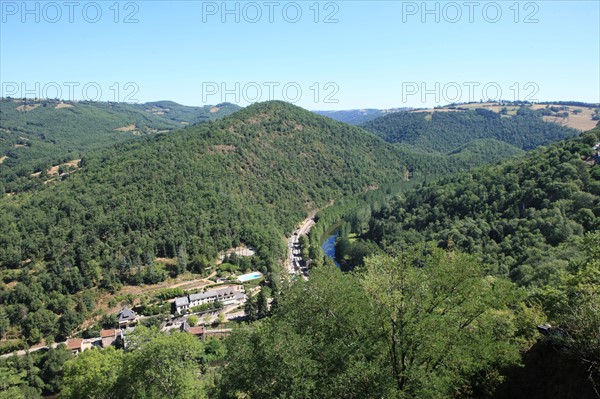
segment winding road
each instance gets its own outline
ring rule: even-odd
[[[312,211],[309,215],[294,232],[288,239],[288,253],[287,266],[289,274],[292,275],[301,274],[305,280],[308,278],[308,273],[307,269],[301,266],[304,262],[301,257],[301,252],[299,240],[299,236],[308,234],[315,223],[314,218],[317,211]]]

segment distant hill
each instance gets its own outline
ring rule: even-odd
[[[518,283],[524,285],[546,284],[551,275],[565,269],[567,264],[578,252],[575,248],[585,233],[600,230],[600,158],[594,148],[600,140],[600,127],[575,138],[531,151],[526,157],[460,174],[409,192],[397,198],[389,208],[374,216],[365,235],[389,250],[401,248],[407,244],[424,241],[433,242],[444,248],[450,247],[476,254],[481,257],[496,274],[509,275]]]
[[[358,125],[391,113],[409,110],[411,108],[398,108],[394,109],[389,109],[385,110],[379,109],[364,109],[350,110],[328,111],[312,111],[318,114],[325,116],[338,121],[354,125]]]
[[[223,103],[215,105],[209,105],[200,107],[196,106],[186,106],[170,101],[158,101],[136,105],[146,111],[170,120],[184,124],[194,124],[218,119],[237,111],[242,107],[229,103]]]
[[[542,116],[544,121],[556,123],[560,125],[573,128],[582,131],[587,131],[594,128],[600,119],[600,104],[589,103],[574,101],[560,101],[535,103],[502,101],[503,102],[478,102],[470,103],[452,104],[442,107],[438,107],[431,109],[414,110],[413,112],[446,112],[472,110],[479,108],[486,109],[507,116],[514,116],[522,108],[538,112]]]
[[[0,99],[0,177],[5,184],[36,172],[47,170],[53,166],[79,158],[88,150],[101,148],[141,136],[174,130],[186,125],[217,119],[235,112],[241,107],[226,103],[217,106],[189,107],[172,102],[162,102],[142,104],[95,102],[66,102],[55,100]]]
[[[542,111],[534,111],[523,106],[513,115],[502,115],[486,108],[459,110],[404,112],[391,114],[368,122],[360,126],[378,135],[388,142],[409,144],[421,149],[445,153],[454,151],[470,143],[474,140],[487,139],[494,139],[525,150],[530,150],[534,148],[577,135],[579,133],[574,129],[544,121]]]

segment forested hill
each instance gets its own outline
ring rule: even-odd
[[[241,109],[241,107],[237,105],[229,103],[223,103],[215,105],[197,106],[185,106],[172,101],[157,101],[140,104],[134,104],[136,107],[166,119],[185,124],[195,124],[215,120],[231,114]]]
[[[52,329],[33,331],[27,323],[39,316],[22,318],[20,310],[53,320],[65,312],[65,306],[55,306],[80,292],[97,286],[115,291],[122,284],[156,283],[166,277],[166,270],[154,262],[157,257],[189,259],[188,269],[198,271],[212,264],[220,251],[243,244],[256,248],[260,261],[252,266],[267,274],[277,261],[285,257],[284,236],[312,209],[320,208],[340,198],[405,180],[411,173],[438,174],[460,170],[474,160],[480,163],[495,159],[488,146],[474,145],[448,156],[393,145],[360,128],[337,122],[283,102],[267,102],[253,105],[221,120],[192,126],[177,131],[150,135],[89,153],[81,160],[79,168],[48,184],[40,183],[31,190],[6,194],[0,199],[0,270],[5,286],[0,285],[0,303],[8,307],[13,327],[21,327],[25,338],[33,341],[52,333]],[[67,335],[76,323],[70,323],[63,333]],[[54,299],[45,298],[51,291]],[[509,154],[499,150],[496,155]]]
[[[75,290],[115,276],[122,281],[132,278],[133,270],[141,270],[157,256],[172,257],[182,245],[191,257],[198,255],[213,260],[219,251],[243,243],[255,246],[265,258],[276,259],[284,255],[282,238],[310,209],[322,206],[341,196],[364,191],[386,182],[398,182],[406,178],[406,163],[401,151],[363,130],[322,117],[285,103],[271,102],[251,106],[221,121],[189,127],[178,132],[158,134],[112,147],[83,158],[79,169],[60,182],[40,188],[37,192],[3,196],[0,206],[0,262],[3,267],[19,267],[28,259],[46,264],[58,280],[78,278]],[[57,282],[54,288],[64,292],[67,283]]]
[[[600,140],[600,127],[582,136],[532,151],[525,158],[487,167],[446,179],[438,184],[429,184],[397,198],[392,205],[378,213],[374,214],[365,237],[378,243],[387,250],[395,251],[411,243],[432,241],[445,248],[453,247],[481,256],[494,272],[509,276],[522,285],[543,285],[552,274],[564,269],[568,262],[579,252],[574,249],[583,233],[600,229],[600,155],[593,148]]]
[[[447,153],[478,139],[495,139],[512,145],[524,150],[530,150],[534,148],[577,135],[578,131],[550,122],[545,122],[542,118],[542,113],[523,107],[513,116],[504,115],[482,108],[472,110],[441,112],[400,112],[387,115],[362,124],[362,127],[378,135],[389,142],[410,144],[425,150]]]
[[[10,99],[1,98],[0,103],[0,176],[4,185],[20,186],[32,173],[45,171],[56,165],[81,158],[85,152],[157,132],[176,130],[186,125],[218,119],[237,111],[240,107],[230,104],[220,104],[216,106],[190,107],[171,102],[160,102],[141,104],[94,102],[87,101],[75,102],[52,100]]]

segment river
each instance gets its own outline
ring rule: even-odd
[[[338,236],[337,233],[336,234],[330,235],[324,242],[322,246],[322,248],[326,256],[330,257],[338,268],[340,268],[340,264],[337,261],[335,255],[335,242]]]

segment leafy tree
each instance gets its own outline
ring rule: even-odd
[[[257,317],[258,319],[266,317],[269,313],[268,304],[268,297],[266,291],[267,290],[263,287],[260,291],[257,297]]]
[[[516,329],[511,321],[514,317],[510,308],[516,301],[516,292],[509,282],[501,279],[483,277],[481,265],[473,258],[463,254],[422,247],[405,252],[398,257],[379,256],[366,260],[364,286],[374,302],[380,329],[389,346],[389,369],[394,381],[396,390],[401,397],[445,397],[462,388],[476,373],[517,363],[519,356],[519,347],[514,344]]]
[[[249,290],[248,295],[248,297],[244,305],[244,310],[247,317],[249,321],[254,321],[258,319],[258,308],[257,299]]]
[[[8,330],[10,325],[10,321],[7,314],[5,309],[4,308],[0,308],[0,339],[4,338],[4,336]]]
[[[567,268],[553,276],[546,286],[538,291],[551,317],[566,336],[565,343],[571,351],[587,365],[590,380],[595,381],[596,387],[600,378],[600,260],[597,255],[600,251],[600,233],[596,232],[586,235],[579,245],[581,255],[572,259]]]
[[[83,320],[80,313],[70,308],[68,308],[59,319],[57,332],[61,337],[65,338],[70,336],[72,332]]]
[[[308,282],[296,282],[283,297],[274,315],[235,332],[227,341],[227,360],[220,386],[222,397],[282,397],[291,398],[330,397],[347,398],[386,397],[386,384],[388,380],[380,366],[381,355],[385,350],[385,343],[377,339],[373,325],[372,314],[373,310],[356,276],[342,274],[338,269],[321,267],[314,269]]]
[[[44,355],[42,361],[42,365],[40,369],[40,376],[44,382],[44,392],[52,394],[55,394],[61,391],[61,383],[63,376],[64,364],[73,357],[63,344],[56,348],[48,350]]]
[[[200,368],[204,354],[204,347],[201,341],[189,334],[177,332],[169,336],[160,334],[136,350],[129,352],[124,361],[124,373],[118,387],[122,388],[120,398],[171,398],[176,399],[191,398],[206,398],[207,382],[199,378]]]
[[[124,371],[122,365],[123,359],[125,355],[123,351],[117,350],[111,347],[102,350],[96,349],[85,351],[75,358],[66,362],[64,366],[64,377],[62,383],[61,397],[68,399],[114,399],[122,397],[117,391],[117,382]]]
[[[24,371],[20,372],[10,367],[4,366],[0,366],[0,399],[25,399],[29,397],[25,395],[24,389],[27,385],[26,378],[26,372]]]
[[[334,267],[322,267],[314,269],[308,282],[298,282],[287,292],[273,316],[236,331],[227,342],[228,353],[220,388],[222,397],[336,397],[347,398],[410,397],[441,397],[491,391],[501,378],[500,369],[518,362],[520,350],[532,344],[532,316],[535,312],[522,305],[522,299],[512,283],[500,278],[484,277],[481,265],[473,258],[464,254],[420,246],[394,258],[382,255],[367,259],[365,268],[346,274]]]
[[[178,247],[177,256],[177,273],[179,274],[183,273],[187,270],[188,264],[188,255],[184,244],[182,244]]]

